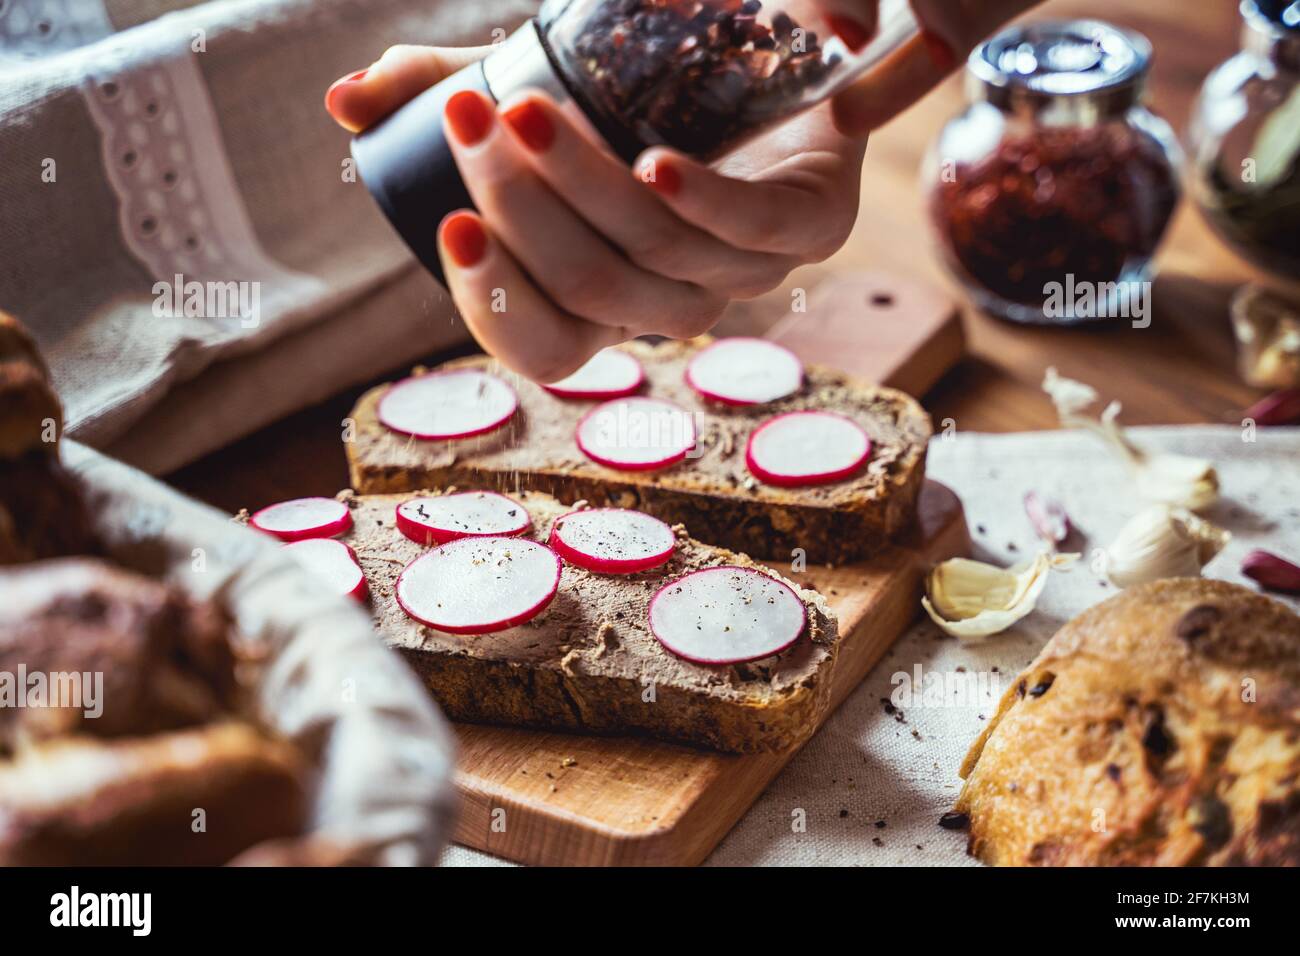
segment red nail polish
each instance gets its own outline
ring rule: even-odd
[[[679,194],[682,184],[680,173],[669,164],[663,161],[656,162],[652,160],[644,162],[638,167],[637,174],[639,178],[651,188],[663,195],[671,197]]]
[[[328,89],[326,94],[325,101],[327,110],[333,112],[332,106],[334,98],[338,90],[350,84],[358,82],[365,78],[368,72],[368,68],[360,70],[336,80]]]
[[[464,90],[451,96],[445,106],[445,118],[454,136],[463,146],[472,146],[483,140],[492,129],[494,112],[481,94],[470,90]]]
[[[463,212],[456,212],[449,215],[443,222],[440,230],[443,245],[458,267],[467,268],[477,264],[484,256],[487,245],[487,237],[481,225],[473,215]]]
[[[543,152],[551,146],[555,138],[555,129],[544,109],[535,100],[526,100],[503,112],[502,116],[526,146],[534,152]]]
[[[946,40],[931,31],[922,31],[921,38],[935,67],[943,73],[948,73],[957,67],[958,63],[956,54]]]
[[[857,53],[864,47],[871,38],[871,32],[864,25],[853,19],[836,14],[829,14],[827,19],[832,30],[838,37],[852,52]]]

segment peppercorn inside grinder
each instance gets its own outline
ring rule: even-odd
[[[967,69],[968,107],[943,128],[922,167],[932,222],[943,256],[976,305],[993,315],[1021,322],[1064,323],[1149,317],[1152,260],[1178,201],[1181,151],[1171,127],[1141,103],[1151,59],[1151,46],[1143,36],[1096,20],[1034,22],[1007,29],[971,52]]]
[[[758,0],[545,0],[538,15],[501,42],[489,56],[442,81],[354,139],[351,151],[362,179],[402,238],[431,273],[445,283],[437,248],[437,226],[447,213],[474,205],[455,164],[444,128],[443,111],[452,94],[475,89],[500,103],[526,88],[543,91],[627,163],[649,146],[667,145],[704,160],[723,155],[753,136],[834,95],[917,34],[918,24],[907,0],[882,0],[875,36],[856,38],[822,37],[785,12],[768,13]]]

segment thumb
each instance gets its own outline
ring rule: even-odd
[[[442,48],[418,46],[395,46],[388,49],[378,61],[368,68],[341,78],[331,85],[325,96],[325,108],[341,126],[354,133],[367,129],[387,116],[423,91],[464,67],[485,57],[493,48],[489,46],[454,48]]]

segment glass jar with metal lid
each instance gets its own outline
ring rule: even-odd
[[[944,127],[928,154],[923,172],[932,220],[945,259],[979,307],[998,316],[1022,322],[1071,322],[1128,317],[1146,307],[1153,257],[1178,201],[1181,154],[1172,128],[1142,103],[1152,48],[1143,36],[1097,20],[1032,22],[1006,30],[972,52],[967,67],[968,107]]]
[[[1241,51],[1213,71],[1206,80],[1193,113],[1189,134],[1194,162],[1192,192],[1215,229],[1244,256],[1289,282],[1300,282],[1300,0],[1244,0],[1240,7],[1243,23]]]

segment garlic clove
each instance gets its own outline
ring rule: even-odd
[[[1209,460],[1173,454],[1157,454],[1143,459],[1134,469],[1135,482],[1138,493],[1146,500],[1197,511],[1210,507],[1218,500],[1220,490],[1217,472]]]
[[[1248,284],[1240,289],[1231,303],[1232,326],[1237,340],[1239,373],[1247,383],[1259,387],[1285,388],[1300,386],[1300,309],[1291,301],[1260,285]]]
[[[951,559],[936,566],[926,578],[926,596],[922,598],[922,604],[928,615],[941,629],[965,643],[975,643],[1007,629],[1032,612],[1052,570],[1069,567],[1080,555],[1053,555],[1043,551],[1031,561],[1007,569],[964,558]]]
[[[1031,490],[1024,496],[1024,506],[1029,519],[1039,536],[1053,548],[1067,539],[1072,529],[1071,521],[1063,505],[1054,499],[1043,496]]]
[[[1195,510],[1205,510],[1218,500],[1220,490],[1219,479],[1213,463],[1206,459],[1166,453],[1149,454],[1135,445],[1117,421],[1123,406],[1113,400],[1095,419],[1082,412],[1097,399],[1097,392],[1088,385],[1061,377],[1055,368],[1048,368],[1042,386],[1055,405],[1061,424],[1066,427],[1082,428],[1094,432],[1127,462],[1133,474],[1137,493],[1145,500]]]
[[[1187,510],[1166,505],[1155,505],[1138,513],[1124,527],[1106,553],[1106,572],[1111,582],[1122,588],[1169,577],[1199,577],[1204,566],[1219,553],[1230,538],[1230,533],[1199,518]]]

